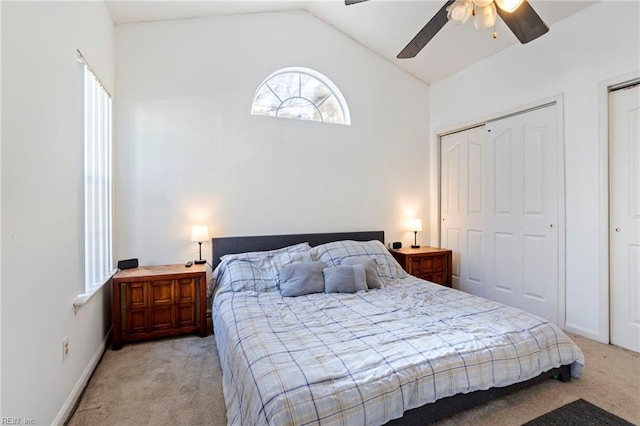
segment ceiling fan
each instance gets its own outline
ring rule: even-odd
[[[526,0],[448,0],[444,5],[416,35],[397,56],[397,58],[414,58],[426,45],[444,26],[450,19],[458,23],[463,23],[473,14],[480,13],[476,18],[476,28],[485,28],[494,25],[496,12],[523,45],[547,33],[549,28]],[[345,0],[345,5],[350,5],[363,2],[368,0]]]

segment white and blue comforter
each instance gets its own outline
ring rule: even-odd
[[[350,294],[313,294],[292,298],[282,297],[278,291],[224,291],[216,296],[213,307],[215,336],[223,372],[223,385],[229,425],[307,425],[312,424],[377,425],[402,416],[404,411],[456,394],[494,387],[500,387],[527,380],[560,365],[571,364],[573,377],[579,377],[584,363],[583,353],[556,325],[524,312],[481,298],[405,275],[389,281],[380,289]]]

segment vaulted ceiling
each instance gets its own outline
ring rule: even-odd
[[[219,0],[197,1],[188,0],[172,1],[147,1],[105,0],[115,24],[144,22],[212,16],[294,10],[305,10],[337,29],[372,51],[428,84],[431,84],[449,76],[471,64],[516,44],[524,50],[529,45],[521,45],[499,17],[495,26],[499,37],[492,39],[493,28],[476,31],[470,19],[465,25],[447,24],[414,59],[396,59],[397,55],[415,35],[444,4],[445,0],[372,0],[348,6],[341,0],[289,1],[229,1]],[[597,1],[567,0],[528,0],[531,5],[550,28],[552,33],[554,24],[591,5]]]

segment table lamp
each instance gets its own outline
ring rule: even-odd
[[[410,246],[412,247],[410,248],[420,248],[420,245],[417,245],[417,233],[418,231],[422,231],[422,224],[420,219],[414,218],[415,219],[410,219],[407,221],[407,225],[408,229],[414,232],[414,244]]]
[[[202,242],[207,241],[209,238],[208,226],[192,226],[191,242],[198,242],[199,246],[199,259],[194,261],[195,264],[202,264],[206,263],[206,259],[202,259],[201,252],[201,248]]]

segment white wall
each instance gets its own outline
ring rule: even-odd
[[[636,70],[640,67],[640,36],[639,31],[640,3],[607,1],[599,3],[551,27],[550,33],[527,45],[517,45],[430,87],[430,126],[432,133],[432,144],[436,142],[435,133],[538,100],[560,94],[564,96],[565,149],[566,275],[566,328],[581,334],[604,341],[609,332],[599,322],[601,305],[599,276],[607,271],[599,271],[599,214],[600,204],[607,201],[599,198],[600,169],[599,156],[598,88],[600,82]]]
[[[116,105],[116,240],[118,258],[138,257],[143,264],[180,263],[195,257],[198,245],[188,242],[192,224],[207,224],[213,236],[247,235],[381,229],[387,231],[387,241],[402,240],[408,245],[414,235],[402,229],[403,218],[412,211],[426,219],[428,191],[428,87],[306,12],[292,11],[116,26],[116,41],[118,93]],[[345,126],[249,115],[251,104],[257,86],[272,72],[288,66],[305,66],[323,73],[339,87],[351,108],[352,126]],[[210,244],[203,244],[203,255],[210,259]]]
[[[110,291],[101,291],[74,315],[72,304],[81,287],[79,269],[80,212],[78,186],[82,174],[79,169],[78,106],[76,48],[81,51],[110,91],[115,90],[114,47],[114,28],[104,2],[2,2],[2,144],[1,148],[2,286],[1,334],[2,342],[2,416],[34,419],[38,424],[47,425],[64,420],[75,392],[79,391],[90,365],[101,352],[110,323]],[[62,358],[62,338],[69,336],[70,354],[65,362]]]
[[[2,222],[2,163],[1,159],[2,149],[2,120],[1,116],[2,110],[2,105],[0,101],[0,225]],[[0,320],[2,316],[2,254],[1,256],[2,248],[2,226],[0,226]],[[0,324],[0,415],[2,412],[2,385],[1,387],[2,379],[2,328]],[[0,2],[0,42],[1,44],[2,14],[2,2]],[[0,97],[2,93],[2,78],[0,78]],[[0,55],[0,71],[2,68],[2,55]]]

